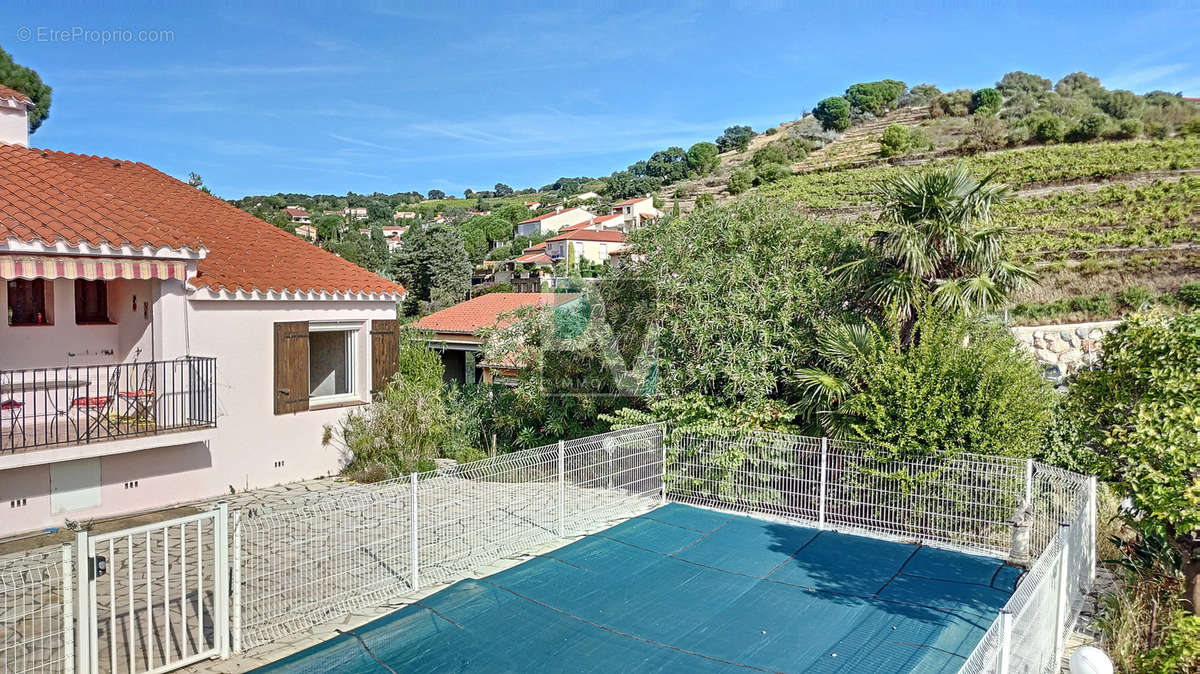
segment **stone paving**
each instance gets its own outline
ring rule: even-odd
[[[246,646],[261,646],[245,656],[260,663],[333,634],[317,626],[360,624],[470,574],[486,575],[528,557],[511,557],[542,546],[558,547],[568,540],[559,536],[560,520],[567,534],[577,536],[646,511],[659,503],[658,476],[623,476],[624,486],[609,488],[614,469],[568,468],[568,483],[560,489],[557,481],[528,467],[475,480],[449,474],[418,483],[418,532],[420,591],[413,592],[411,578],[411,485],[406,481],[364,486],[329,478],[234,494],[222,498],[241,519],[243,635]],[[182,543],[176,526],[164,538],[159,528],[148,538],[142,535],[100,542],[97,552],[109,562],[108,574],[96,581],[100,671],[121,674],[187,658],[214,645],[213,568],[215,545],[209,529],[199,550],[193,530]],[[0,554],[0,672],[60,671],[63,653],[61,574],[62,545],[43,546]],[[4,578],[35,578],[37,591],[5,592]],[[164,511],[163,520],[211,508],[216,500]],[[236,671],[241,658],[229,664],[204,663],[218,671]],[[94,530],[114,531],[121,527],[102,522]],[[154,515],[142,515],[138,524],[154,523]],[[19,598],[20,606],[7,606],[5,598]],[[199,575],[196,554],[206,561]]]
[[[227,661],[205,660],[183,670],[194,672],[244,672],[335,636],[337,629],[351,629],[422,598],[462,578],[487,576],[658,505],[650,489],[638,491],[567,486],[563,516],[568,525],[567,538],[558,537],[557,484],[546,482],[493,482],[457,478],[421,484],[418,494],[426,523],[419,526],[421,588],[414,592],[410,584],[409,486],[402,481],[385,485],[357,485],[337,479],[321,479],[229,495],[221,499],[243,513],[243,620],[247,651]],[[60,671],[62,662],[60,546],[45,546],[0,555],[0,672]],[[168,653],[173,661],[213,644],[212,594],[196,587],[194,567],[183,574],[193,582],[186,588],[176,582],[165,612],[171,617],[171,635],[164,629],[162,597],[153,599],[154,613],[146,612],[145,583],[117,582],[111,586],[118,610],[109,613],[108,587],[100,579],[98,610],[102,671],[109,672],[108,631],[113,630],[118,673],[126,671],[127,647],[132,641],[142,658],[133,664],[142,671],[149,651],[157,664]],[[1096,643],[1094,593],[1067,644],[1067,657],[1077,646]],[[39,590],[23,594],[21,603],[3,601],[3,592],[15,579]],[[163,572],[161,541],[152,538],[149,549],[154,578]],[[110,581],[128,578],[123,554],[113,554]],[[169,564],[175,574],[181,567],[176,553],[169,551]],[[122,609],[130,592],[135,596],[132,611]],[[192,511],[208,509],[215,501],[193,504]],[[161,519],[178,516],[186,510],[170,509]],[[1098,589],[1108,588],[1101,568]],[[135,560],[145,554],[147,548],[135,547]],[[202,550],[207,560],[212,553],[211,542]],[[270,627],[255,635],[254,625]],[[204,630],[197,629],[203,614]],[[200,586],[211,587],[210,577]]]

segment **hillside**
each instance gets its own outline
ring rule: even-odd
[[[1186,284],[1200,281],[1200,138],[1174,138],[1160,141],[1126,141],[1046,146],[988,152],[960,159],[978,174],[991,174],[1014,190],[1012,197],[995,212],[996,220],[1015,229],[1010,244],[1018,259],[1039,271],[1040,284],[1016,299],[1015,308],[1018,320],[1106,318],[1147,297],[1169,296]],[[866,231],[874,225],[873,189],[880,181],[907,169],[875,161],[871,166],[803,172],[757,190],[766,197],[783,200],[815,216],[839,218],[856,222]],[[908,160],[906,165],[930,160]],[[945,158],[930,161],[959,161]]]

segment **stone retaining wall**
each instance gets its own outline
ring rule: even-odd
[[[1010,328],[1017,340],[1027,347],[1045,369],[1048,378],[1057,381],[1095,363],[1099,356],[1103,337],[1120,323],[1119,319],[1097,322],[1040,326],[1015,326]]]

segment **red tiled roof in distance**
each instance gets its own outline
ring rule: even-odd
[[[563,241],[567,240],[582,241],[615,242],[625,242],[626,238],[622,232],[612,230],[598,231],[581,229],[564,233],[547,239],[548,242],[555,241]]]
[[[635,204],[652,198],[650,197],[642,197],[640,198],[635,198],[626,200],[612,204],[614,207],[618,206],[622,206]]]
[[[574,211],[581,210],[577,207],[566,209],[560,211],[552,212],[530,218],[517,224],[526,224],[540,221],[547,218],[568,213]]]
[[[553,263],[553,259],[543,252],[536,252],[522,255],[514,259],[514,262],[523,263]]]
[[[521,252],[528,253],[536,251],[543,251],[546,249],[546,245],[545,241],[544,241],[528,247]]]
[[[301,207],[286,207],[285,209],[286,213],[290,216],[295,216],[306,217],[310,215],[305,208]]]
[[[473,334],[481,329],[504,324],[499,321],[499,317],[524,307],[553,307],[575,298],[577,294],[535,293],[506,293],[494,292],[477,297],[424,317],[415,324],[417,328],[431,331],[467,334]]]
[[[31,99],[26,95],[16,90],[0,84],[0,99],[9,99],[24,103],[27,105],[32,105],[33,103]]]
[[[57,238],[106,241],[117,236],[139,245],[144,239],[158,246],[206,248],[209,254],[198,263],[198,275],[188,281],[192,286],[226,290],[402,294],[403,287],[319,248],[221,200],[169,176],[145,164],[84,155],[0,146],[0,182],[11,179],[14,171],[29,181],[17,193],[0,187],[0,237],[12,236],[31,241],[31,223],[14,228],[11,221],[35,221],[37,232]],[[84,229],[82,236],[77,230],[99,219],[107,230]],[[75,212],[89,206],[82,214]]]

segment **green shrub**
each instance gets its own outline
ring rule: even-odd
[[[977,116],[971,118],[971,126],[966,132],[966,136],[961,145],[962,149],[968,152],[979,152],[999,149],[1005,146],[1009,141],[1009,129],[1004,121],[991,116]]]
[[[1113,133],[1114,137],[1120,139],[1130,139],[1135,138],[1141,135],[1143,131],[1143,124],[1141,120],[1135,119],[1123,119],[1118,124],[1116,129]]]
[[[996,114],[1000,109],[1004,99],[998,90],[990,88],[984,88],[975,91],[972,95],[969,107],[969,112],[974,115],[991,116]]]
[[[1137,672],[1149,674],[1168,674],[1175,673],[1194,674],[1200,671],[1200,616],[1187,614],[1182,611],[1176,611],[1171,618],[1165,636],[1159,645],[1145,652],[1138,663]]]
[[[838,96],[822,99],[813,111],[813,115],[821,124],[823,129],[842,132],[849,128],[851,123],[850,116],[851,106],[845,98]]]
[[[960,89],[942,94],[935,99],[932,111],[937,115],[960,116],[967,116],[970,111],[970,105],[973,93],[970,89]]]
[[[1166,139],[1170,132],[1170,128],[1166,124],[1155,122],[1147,122],[1145,126],[1147,136],[1156,140]]]
[[[876,116],[883,114],[888,109],[894,109],[907,88],[904,82],[886,79],[875,82],[858,83],[850,86],[846,91],[844,97],[853,109],[870,113]]]
[[[1062,141],[1065,133],[1065,124],[1062,118],[1051,115],[1046,115],[1032,120],[1031,125],[1031,133],[1033,138],[1038,141],[1045,143]]]
[[[763,132],[763,135],[768,135],[766,136],[774,135],[778,133],[778,129],[776,127],[772,127]]]
[[[1196,363],[1200,362],[1200,311],[1174,315],[1134,314],[1105,336],[1103,351],[1096,369],[1080,372],[1071,388],[1089,442],[1103,454],[1108,476],[1115,481],[1118,491],[1129,500],[1131,511],[1138,513],[1137,526],[1145,536],[1160,538],[1173,546],[1183,563],[1184,599],[1200,598],[1200,563],[1190,561],[1200,553],[1200,543],[1191,533],[1200,529],[1200,499],[1196,498],[1196,466],[1200,466],[1200,437],[1197,433],[1197,416],[1200,412],[1200,378],[1196,373]]]
[[[1094,112],[1086,115],[1080,119],[1067,135],[1067,139],[1073,142],[1082,142],[1096,139],[1102,137],[1109,126],[1110,119],[1107,115],[1098,112]]]
[[[1108,92],[1099,99],[1098,105],[1104,112],[1119,120],[1135,118],[1141,113],[1144,106],[1142,99],[1131,91],[1123,90],[1115,90]]]
[[[869,363],[861,390],[851,396],[841,408],[848,416],[853,437],[875,443],[895,457],[930,456],[945,460],[962,452],[1009,456],[1031,456],[1040,445],[1045,427],[1051,418],[1053,395],[1034,360],[1002,325],[972,321],[959,317],[928,314],[917,325],[920,340],[908,349],[893,346],[884,350],[877,362]]]
[[[892,124],[883,132],[880,142],[881,147],[880,155],[884,157],[900,156],[914,151],[930,148],[932,144],[920,130],[899,124]]]
[[[708,208],[714,207],[716,203],[715,197],[712,194],[706,193],[698,196],[695,202],[695,206],[698,210]]]
[[[1117,301],[1129,309],[1138,310],[1153,303],[1154,297],[1152,293],[1147,289],[1141,286],[1129,286],[1120,291],[1116,297]]]
[[[787,154],[781,146],[777,143],[771,143],[756,150],[751,159],[751,163],[755,168],[759,168],[767,164],[779,164],[790,163]]]
[[[1188,306],[1194,308],[1200,308],[1200,282],[1194,282],[1185,285],[1180,288],[1178,292],[1178,296],[1183,303]]]
[[[1197,118],[1184,123],[1180,127],[1179,131],[1180,135],[1187,137],[1200,136],[1200,118]]]
[[[729,190],[732,194],[739,194],[750,188],[754,181],[755,177],[754,171],[746,168],[740,168],[734,170],[730,175],[727,186]]]
[[[928,84],[920,84],[912,87],[908,93],[907,104],[913,106],[918,106],[929,105],[942,93],[936,86]]]
[[[742,125],[735,125],[725,129],[722,136],[716,139],[715,143],[720,152],[725,152],[735,150],[740,152],[745,150],[748,146],[752,138],[756,135],[750,126]]]
[[[758,167],[756,184],[760,185],[775,182],[783,178],[791,175],[791,171],[790,167],[777,163],[767,163]]]

